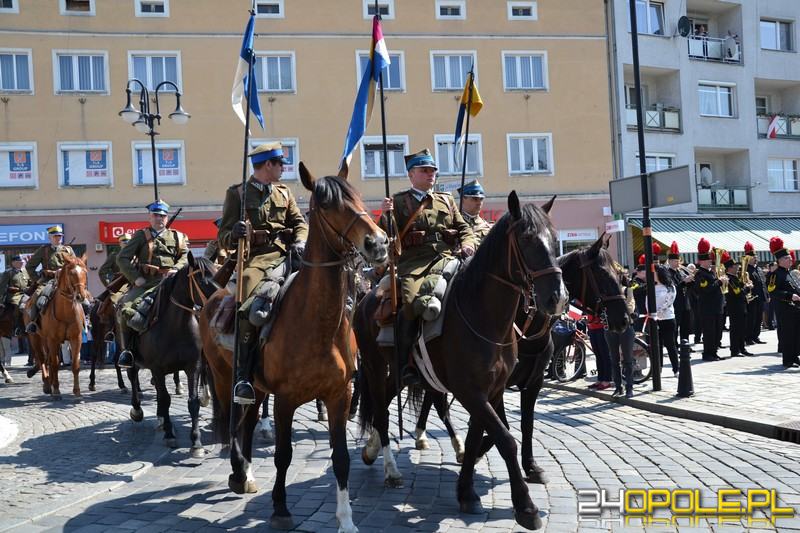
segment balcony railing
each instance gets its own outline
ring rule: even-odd
[[[681,132],[680,108],[668,107],[661,104],[645,107],[643,117],[645,129],[669,131],[670,132]],[[626,125],[635,129],[637,126],[636,114],[637,106],[633,105],[626,105]]]
[[[800,140],[800,117],[777,116],[775,137],[778,138]],[[773,119],[773,115],[758,115],[757,122],[758,133],[760,137],[768,137],[769,125]]]
[[[698,211],[748,211],[751,209],[750,202],[750,187],[724,187],[698,188]]]
[[[689,36],[688,41],[688,49],[689,57],[693,59],[737,64],[741,64],[741,45],[731,37],[719,38],[700,36]]]

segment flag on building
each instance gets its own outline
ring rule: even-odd
[[[375,15],[373,22],[372,41],[369,56],[361,81],[354,105],[353,113],[347,134],[342,159],[349,163],[353,152],[363,136],[371,117],[374,102],[377,83],[382,71],[390,65],[390,58],[383,35],[379,18]]]
[[[239,117],[243,124],[246,124],[245,107],[245,92],[249,82],[250,95],[249,102],[250,109],[257,119],[262,129],[264,128],[264,121],[258,98],[257,85],[254,80],[248,80],[251,64],[254,64],[256,58],[253,50],[255,15],[251,13],[249,20],[244,33],[242,45],[240,51],[236,72],[233,84],[231,99],[234,112]]]
[[[780,118],[779,115],[774,115],[770,120],[767,131],[767,138],[773,139],[777,137],[779,126],[778,122]]]
[[[471,69],[468,73],[466,78],[465,85],[461,98],[456,123],[454,141],[454,160],[459,167],[461,163],[457,155],[460,151],[460,147],[464,140],[461,133],[468,105],[470,115],[474,117],[479,113],[483,106],[483,103],[474,80],[474,69]],[[472,96],[470,102],[470,86],[472,89]]]

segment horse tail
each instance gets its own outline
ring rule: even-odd
[[[408,405],[412,408],[415,415],[419,414],[424,399],[425,393],[425,388],[420,385],[411,385],[407,387],[407,394],[408,396],[407,401]]]
[[[199,399],[201,407],[207,407],[211,401],[212,395],[209,380],[209,374],[207,364],[205,358],[201,352],[200,363],[200,367],[198,375],[199,393]]]
[[[367,380],[367,370],[362,365],[357,374],[358,383],[360,394],[358,407],[359,419],[359,428],[362,435],[367,434],[371,434],[373,428],[372,423],[374,416],[374,407],[372,397]]]

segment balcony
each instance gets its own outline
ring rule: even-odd
[[[699,188],[697,191],[698,195],[698,211],[706,212],[713,211],[751,211],[750,187],[742,186],[727,186],[725,187]]]
[[[775,138],[781,139],[800,140],[800,116],[777,116],[775,132]],[[773,118],[773,115],[765,115],[761,114],[757,116],[757,122],[758,134],[760,138],[768,138],[769,126]]]
[[[692,35],[687,38],[688,44],[688,52],[691,59],[734,64],[742,64],[741,45],[738,40],[731,36],[720,38]]]
[[[680,109],[659,104],[645,107],[643,117],[645,130],[660,131],[671,133],[681,133],[681,126]],[[637,121],[636,116],[637,106],[633,105],[626,105],[626,124],[629,129],[636,129],[637,125]]]

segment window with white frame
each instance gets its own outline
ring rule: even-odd
[[[394,0],[379,0],[377,3],[377,14],[380,14],[381,18],[388,19],[394,19],[395,17]],[[363,4],[363,16],[366,20],[372,18],[376,13],[375,4],[375,0],[362,0]]]
[[[284,18],[284,0],[256,0],[256,18]]]
[[[383,142],[381,137],[363,137],[361,144],[361,158],[362,176],[366,179],[384,179],[383,154]],[[404,154],[408,152],[408,136],[387,136],[387,148],[388,176],[393,177],[403,177],[407,175],[404,159]]]
[[[796,159],[768,159],[769,190],[776,192],[797,192],[800,188],[798,185],[798,168],[800,165],[800,161]]]
[[[295,92],[295,77],[294,52],[272,52],[268,53],[260,52],[256,52],[257,56],[254,69],[256,82],[258,91],[263,92]]]
[[[74,15],[95,16],[95,0],[59,0],[60,14],[65,15]]]
[[[650,0],[636,0],[636,15],[637,29],[639,34],[664,35],[665,31],[664,12],[664,3]]]
[[[537,20],[538,16],[537,7],[537,1],[507,1],[507,12],[508,20]]]
[[[538,90],[547,88],[547,65],[545,52],[503,52],[504,90]]]
[[[186,173],[184,151],[184,145],[182,141],[164,141],[156,143],[156,169],[159,185],[175,184],[180,185],[186,183]],[[151,154],[151,146],[149,142],[133,142],[132,146],[134,186],[151,185],[153,182],[153,162]]]
[[[33,88],[32,71],[30,67],[31,63],[31,50],[0,49],[0,92],[16,92],[33,93]]]
[[[402,52],[389,52],[391,64],[385,69],[383,78],[384,90],[389,91],[405,91],[404,64],[404,56]],[[369,52],[365,51],[357,51],[357,85],[360,85],[361,81],[369,59]]]
[[[180,52],[167,51],[169,52],[129,51],[129,76],[138,79],[143,82],[149,91],[153,91],[162,81],[171,81],[181,88]],[[169,92],[175,91],[171,86],[165,85],[158,92]],[[134,87],[134,91],[138,88]]]
[[[464,160],[464,151],[465,145],[462,141],[458,146],[454,145],[454,139],[452,134],[443,134],[433,136],[436,148],[436,161],[438,165],[438,171],[439,175],[460,175]],[[466,173],[468,175],[479,176],[483,175],[481,135],[470,133],[468,147]]]
[[[507,134],[507,141],[509,174],[513,175],[536,174],[553,174],[552,149],[552,135],[548,133],[541,134]]]
[[[84,186],[111,186],[113,182],[113,168],[110,142],[81,143],[64,143],[58,143],[58,155],[59,185],[63,187]]]
[[[4,14],[19,13],[19,0],[0,0],[0,14]]]
[[[86,92],[106,93],[108,85],[107,74],[107,52],[54,51],[54,74],[56,93]]]
[[[37,151],[36,143],[14,142],[16,143],[0,143],[0,188],[36,188],[38,184]]]
[[[297,169],[299,158],[299,146],[297,138],[251,139],[249,140],[251,150],[264,143],[279,141],[283,149],[283,157],[290,162],[284,165],[281,181],[297,180],[298,176]],[[249,172],[253,172],[252,163],[249,162]]]
[[[135,8],[135,15],[138,17],[169,17],[169,0],[134,0]]]
[[[793,26],[790,22],[761,19],[760,25],[761,48],[766,50],[791,51],[794,49],[793,42]]]
[[[466,0],[436,0],[435,5],[436,15],[436,19],[445,20],[462,20],[466,19]]]
[[[755,107],[757,115],[767,115],[769,112],[769,96],[755,96]]]
[[[431,52],[431,60],[432,84],[433,90],[463,90],[466,80],[467,74],[476,62],[476,52]],[[477,81],[477,65],[475,68],[475,76]]]
[[[729,118],[734,117],[735,113],[734,98],[734,92],[735,86],[729,85],[721,85],[706,83],[701,83],[699,86],[699,110],[701,116],[718,117],[725,117]]]
[[[674,166],[675,154],[670,154],[648,153],[646,156],[646,168],[647,172],[654,172],[671,168]],[[637,153],[635,158],[636,162],[636,169],[639,169],[640,160],[639,159],[639,154]]]

